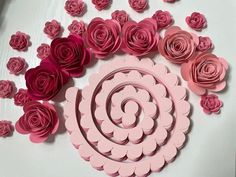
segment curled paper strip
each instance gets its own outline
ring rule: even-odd
[[[179,81],[177,76],[168,72],[167,68],[161,64],[155,64],[152,60],[148,59],[139,60],[131,56],[123,58],[119,57],[101,67],[99,74],[95,74],[91,76],[88,86],[83,89],[81,95],[77,88],[73,87],[69,89],[66,94],[67,102],[64,109],[64,113],[66,118],[66,128],[70,134],[72,143],[78,150],[82,158],[90,162],[91,165],[98,170],[104,170],[108,175],[113,176],[119,175],[123,177],[134,176],[147,176],[152,172],[158,172],[168,163],[174,160],[178,151],[183,147],[190,124],[188,116],[190,109],[190,105],[186,98],[186,89],[179,85]]]

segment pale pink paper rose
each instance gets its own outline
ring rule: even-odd
[[[200,106],[201,105],[203,109],[203,111],[207,114],[213,114],[211,113],[219,114],[220,112],[221,107],[223,106],[223,102],[220,100],[219,100],[218,96],[214,94],[209,94],[211,95],[205,95],[201,96]]]
[[[204,37],[200,36],[199,39],[199,45],[197,46],[197,50],[201,52],[205,52],[210,50],[214,47],[213,46],[211,39],[208,37]]]
[[[117,10],[113,12],[111,16],[112,16],[112,19],[117,21],[122,27],[129,19],[129,15],[123,10]]]
[[[135,10],[135,11],[140,13],[141,12],[142,12],[147,8],[148,4],[147,0],[129,0],[129,4],[131,8]]]
[[[92,2],[95,6],[96,9],[100,11],[106,9],[110,6],[111,0],[92,0]]]
[[[12,125],[11,121],[3,120],[1,120],[0,123],[0,137],[4,137],[3,138],[10,136],[14,130],[13,126]]]
[[[166,30],[164,38],[159,41],[158,47],[160,54],[163,56],[172,63],[179,64],[185,63],[192,59],[196,54],[196,47],[198,46],[199,42],[199,38],[195,35],[182,30],[182,29],[176,26],[172,26],[174,27],[171,27]]]
[[[192,16],[187,16],[186,18],[186,22],[188,25],[188,26],[197,31],[200,31],[207,26],[207,22],[205,16],[202,14],[198,12],[194,12],[190,15]]]
[[[11,58],[10,58],[7,64],[7,68],[10,72],[10,74],[18,75],[24,71],[27,65],[25,61],[26,60],[20,57],[13,57]]]
[[[26,89],[19,89],[18,91],[14,96],[14,104],[18,106],[23,106],[27,103],[32,101],[32,99],[28,93]]]
[[[14,87],[13,82],[8,80],[0,80],[0,98],[10,98],[12,94]]]
[[[226,74],[228,69],[228,65],[225,59],[218,57],[213,54],[205,52],[200,54],[193,59],[188,62],[181,65],[181,74],[184,80],[188,81],[188,86],[192,91],[198,95],[204,95],[208,91],[218,92],[223,90],[226,86]]]
[[[157,24],[157,28],[160,30],[166,27],[167,27],[173,23],[173,21],[170,13],[167,11],[157,10],[159,11],[156,11],[154,15],[152,17],[155,21],[156,19]]]
[[[18,33],[17,31],[15,35],[14,33],[11,37],[10,42],[9,40],[9,45],[14,49],[20,51],[25,51],[27,50],[29,45],[30,45],[29,38],[30,38],[29,35],[26,34],[22,32],[18,31]]]
[[[50,54],[50,46],[48,44],[42,43],[37,49],[37,57],[43,60],[44,59],[46,59]]]
[[[67,0],[65,3],[65,7],[64,7],[68,14],[70,14],[72,16],[80,16],[84,14],[86,5],[85,4],[82,0]]]
[[[72,22],[68,27],[68,29],[70,33],[70,35],[77,35],[82,36],[86,30],[86,26],[84,22],[82,21],[78,22],[77,20],[73,20]]]
[[[52,39],[58,37],[60,35],[61,31],[61,27],[60,23],[55,20],[50,21],[52,22],[49,21],[45,23],[44,31],[45,35],[46,33],[48,37]]]

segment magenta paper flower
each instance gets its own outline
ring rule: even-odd
[[[67,0],[65,3],[65,7],[64,7],[68,14],[70,14],[72,16],[79,16],[83,15],[83,14],[85,11],[85,7],[86,7],[85,3],[81,0]]]
[[[14,130],[14,127],[13,127],[11,122],[6,120],[1,120],[0,123],[0,137],[4,137],[3,138],[10,136]]]
[[[26,60],[20,57],[12,57],[14,58],[10,58],[7,64],[7,68],[10,72],[10,74],[18,75],[24,71],[27,65],[25,61]]]
[[[111,16],[112,16],[112,19],[117,21],[122,27],[129,19],[129,15],[123,10],[117,10],[113,12]]]
[[[52,39],[58,37],[60,35],[61,31],[61,27],[60,23],[55,20],[52,20],[50,23],[49,21],[45,23],[45,25],[44,30],[43,30],[45,34],[47,34],[48,37]]]
[[[44,59],[46,59],[50,54],[50,46],[48,44],[42,43],[37,49],[37,57],[43,60]]]
[[[10,42],[9,40],[9,45],[14,49],[20,51],[26,51],[27,49],[30,44],[29,39],[30,38],[29,35],[26,34],[19,31],[18,32],[17,31],[15,35],[14,33],[11,37]]]
[[[152,17],[155,21],[156,19],[157,25],[157,27],[159,30],[164,28],[167,27],[173,23],[173,21],[170,13],[167,11],[157,10],[159,11],[156,11],[154,15]]]
[[[110,6],[111,0],[92,0],[92,2],[95,6],[96,9],[100,11],[106,9]]]
[[[26,89],[19,89],[18,91],[14,96],[14,104],[18,106],[23,106],[27,103],[32,101],[32,100],[28,93]]]
[[[186,22],[188,25],[190,27],[195,30],[199,31],[206,27],[207,26],[207,22],[205,16],[202,14],[197,12],[193,12],[191,15],[191,16],[186,17]]]
[[[14,86],[12,81],[6,80],[0,80],[0,98],[10,98],[12,94]]]
[[[209,53],[205,52],[207,53],[202,53],[197,56],[192,60],[191,60],[187,63],[182,64],[181,67],[181,74],[184,80],[188,81],[188,86],[192,91],[198,95],[202,95],[206,94],[207,90],[215,92],[218,92],[222,90],[226,87],[226,82],[225,80],[228,67],[228,65],[226,61],[222,58],[217,57],[213,54]]]
[[[197,50],[201,52],[205,52],[210,50],[214,47],[213,46],[211,39],[208,37],[204,37],[200,36],[199,39],[199,45],[197,46]]]
[[[130,0],[128,1],[131,8],[135,10],[135,11],[140,13],[141,12],[142,12],[147,8],[148,4],[147,0]]]
[[[210,114],[213,113],[218,114],[220,113],[220,109],[223,105],[223,102],[217,98],[219,97],[218,96],[214,94],[209,94],[211,95],[205,95],[201,96],[200,106],[201,105],[203,109],[203,110],[206,114]]]
[[[86,30],[86,26],[84,22],[82,21],[78,22],[77,20],[73,20],[72,22],[68,27],[68,29],[70,33],[70,35],[77,35],[82,36]]]
[[[15,127],[17,131],[21,134],[30,134],[30,140],[34,143],[41,143],[47,140],[50,134],[55,134],[58,128],[59,124],[59,120],[55,109],[52,105],[47,102],[45,102],[42,104],[38,102],[34,101],[26,104],[23,109],[24,111],[24,115],[20,117],[20,118],[16,123]]]

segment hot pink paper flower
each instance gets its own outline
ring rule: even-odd
[[[114,54],[120,47],[121,43],[121,39],[120,35],[121,31],[121,27],[119,23],[117,21],[113,20],[104,20],[101,18],[94,18],[90,23],[88,26],[86,36],[86,40],[89,47],[90,47],[97,58],[102,59],[106,57],[111,54]]]
[[[92,0],[92,2],[95,6],[96,9],[100,11],[106,9],[110,6],[111,0]]]
[[[6,80],[0,80],[0,98],[10,98],[10,97],[12,94],[14,86],[12,81]]]
[[[68,27],[69,32],[70,30],[70,35],[77,35],[82,36],[86,30],[86,26],[84,22],[82,21],[78,22],[77,20],[73,20],[73,21]]]
[[[51,55],[49,58],[52,62],[59,66],[59,67],[62,71],[67,73],[71,76],[74,77],[78,77],[82,74],[84,67],[84,65],[87,65],[91,60],[91,55],[90,51],[86,48],[82,39],[80,36],[72,35],[68,36],[70,37],[64,38],[58,38],[53,40],[51,44]]]
[[[195,56],[196,52],[196,48],[199,42],[199,40],[197,36],[193,34],[191,34],[185,31],[181,30],[181,28],[174,26],[172,27],[171,27],[166,30],[164,38],[159,42],[158,47],[160,54],[166,58],[168,60],[173,63],[180,64],[185,63],[192,59]]]
[[[157,32],[157,25],[155,20],[150,18],[147,18],[138,23],[133,21],[129,21],[125,23],[122,29],[122,50],[127,53],[131,55],[138,56],[143,56],[149,53],[156,48],[157,44],[159,40],[159,35]]]
[[[81,16],[85,11],[85,3],[81,0],[67,0],[65,3],[65,7],[64,7],[68,14],[70,14],[72,16]]]
[[[42,60],[47,58],[50,54],[50,46],[48,44],[42,43],[37,49],[37,54],[38,52],[37,57],[41,59],[42,59]]]
[[[205,52],[208,51],[213,48],[213,45],[211,39],[208,37],[201,37],[200,35],[199,40],[199,45],[197,46],[197,50],[201,52]]]
[[[19,75],[26,67],[27,66],[26,63],[24,59],[20,57],[12,57],[14,58],[10,58],[7,64],[7,68],[10,72],[10,74]]]
[[[188,25],[190,27],[195,30],[199,31],[206,27],[207,23],[205,16],[202,14],[197,12],[193,12],[191,15],[191,16],[186,17],[186,22]]]
[[[50,134],[55,134],[58,128],[59,124],[59,120],[55,109],[52,105],[47,102],[45,102],[42,104],[38,102],[34,101],[26,104],[23,109],[24,111],[24,115],[20,117],[20,118],[16,123],[15,127],[17,131],[21,134],[30,134],[30,140],[34,143],[41,143],[47,140]]]
[[[14,129],[10,121],[5,120],[1,120],[3,121],[0,121],[0,137],[4,137],[3,138],[7,137],[11,135]]]
[[[46,33],[48,37],[52,39],[57,37],[59,36],[61,31],[61,27],[60,23],[55,20],[52,20],[50,23],[49,21],[45,23],[44,31],[45,35]]]
[[[56,66],[52,63],[45,60],[42,61],[45,61],[35,68],[29,69],[26,73],[25,75],[26,85],[28,89],[28,93],[32,99],[37,100],[49,100],[54,97],[67,82],[69,78],[69,76],[67,73],[63,72]]]
[[[18,91],[14,96],[14,104],[18,106],[23,106],[27,103],[32,101],[32,100],[28,93],[26,89],[19,89]]]
[[[131,8],[135,10],[137,12],[142,12],[147,8],[148,4],[147,0],[129,0],[129,4]]]
[[[188,81],[188,85],[191,90],[198,95],[204,95],[208,89],[210,91],[218,92],[224,89],[226,85],[225,77],[227,72],[228,66],[227,62],[222,58],[220,58],[210,53],[201,53],[192,60],[191,60],[187,63],[182,64],[181,67],[181,73],[184,80]]]
[[[29,40],[29,35],[26,34],[19,31],[18,32],[17,31],[15,35],[14,33],[11,37],[10,42],[9,40],[9,45],[14,49],[20,51],[26,51],[29,45],[30,45]]]
[[[222,101],[218,99],[218,96],[214,94],[209,94],[211,95],[203,95],[201,98],[200,104],[202,107],[204,112],[207,114],[215,113],[218,114],[220,113],[220,109],[223,105],[223,102]]]
[[[154,15],[152,17],[155,21],[156,19],[157,25],[157,27],[159,30],[164,28],[172,24],[173,21],[170,13],[167,11],[157,10],[159,11],[156,11]]]
[[[117,10],[113,12],[111,16],[112,16],[112,19],[117,21],[122,27],[129,19],[129,15],[123,10]]]

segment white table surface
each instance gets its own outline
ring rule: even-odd
[[[219,94],[220,98],[224,102],[224,106],[220,115],[207,116],[201,109],[199,102],[200,98],[190,92],[190,100],[193,106],[192,123],[192,129],[188,137],[189,139],[185,147],[175,161],[167,166],[161,173],[154,173],[150,176],[169,177],[235,177],[236,126],[236,113],[235,109],[236,97],[235,91],[236,85],[236,80],[232,78],[236,75],[236,11],[236,0],[181,0],[177,3],[171,5],[158,0],[149,0],[150,8],[142,14],[135,13],[128,5],[128,0],[113,0],[113,4],[109,10],[98,12],[93,6],[90,0],[83,0],[87,3],[88,9],[87,13],[81,18],[73,18],[66,14],[64,10],[64,4],[65,0],[0,0],[0,79],[6,79],[13,80],[18,88],[25,87],[25,81],[23,75],[17,77],[9,74],[6,68],[6,63],[9,57],[18,56],[24,57],[27,61],[30,68],[38,65],[40,61],[36,56],[36,48],[42,43],[50,43],[50,40],[43,34],[42,30],[46,21],[53,19],[59,20],[64,27],[64,36],[68,36],[67,26],[71,23],[73,19],[82,19],[88,23],[93,17],[100,16],[106,18],[110,18],[110,14],[115,10],[120,9],[126,10],[134,20],[140,20],[145,17],[149,17],[158,9],[168,10],[172,13],[175,20],[175,24],[180,26],[185,29],[188,29],[185,23],[185,17],[195,10],[204,13],[208,21],[208,28],[199,34],[212,37],[215,47],[214,53],[219,56],[225,57],[230,65],[230,70],[227,91]],[[105,173],[94,170],[88,163],[81,159],[79,155],[70,142],[70,138],[66,132],[62,121],[59,134],[53,139],[46,143],[38,144],[34,144],[29,141],[27,136],[20,135],[16,131],[12,137],[4,139],[0,139],[0,177],[95,177],[106,177]],[[10,36],[18,30],[27,33],[31,36],[32,45],[27,52],[19,52],[12,50],[8,44]],[[14,106],[13,99],[0,99],[0,119],[8,119],[15,123],[18,118],[22,115],[22,108]],[[98,70],[99,66],[108,61],[99,61],[92,67],[88,69],[86,75],[79,79],[74,79],[75,85],[81,89],[88,84],[88,79],[90,75]],[[157,56],[154,61],[165,63],[173,73],[179,74],[179,67],[172,65],[159,56]]]

